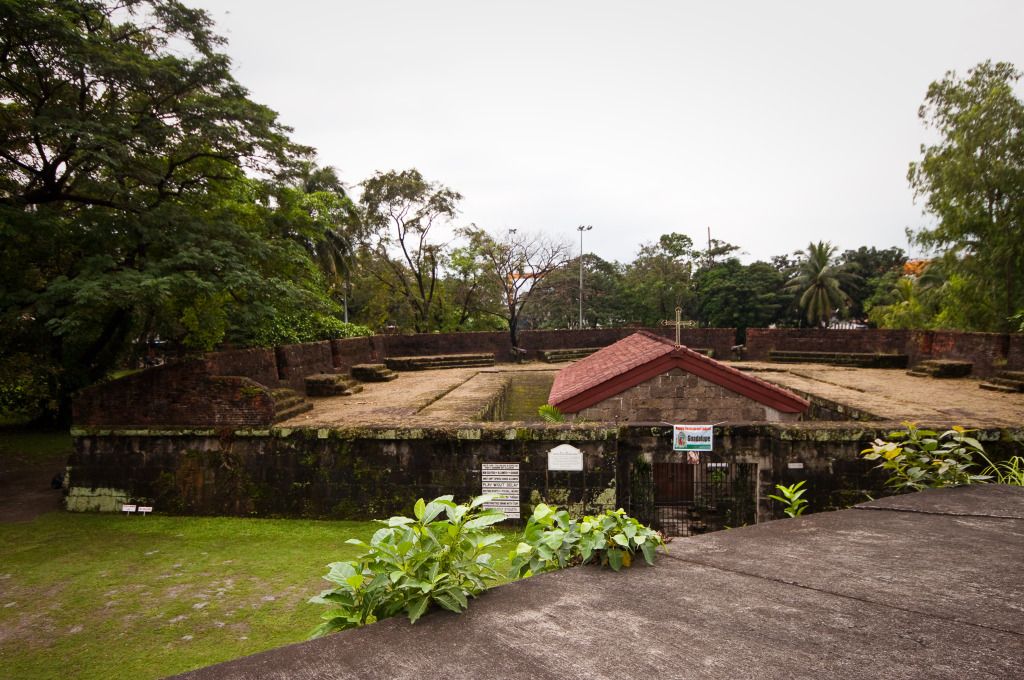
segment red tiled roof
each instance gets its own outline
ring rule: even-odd
[[[810,403],[788,391],[682,346],[677,346],[670,340],[646,331],[640,331],[596,352],[558,372],[549,396],[548,402],[566,413],[574,413],[675,368],[679,368],[725,388],[783,412],[795,413],[804,411]]]

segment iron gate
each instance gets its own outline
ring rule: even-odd
[[[708,461],[703,459],[697,464],[682,462],[655,462],[653,466],[654,496],[654,526],[668,536],[687,536],[756,523],[757,465],[753,463],[736,463]]]

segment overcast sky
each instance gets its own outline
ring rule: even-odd
[[[460,224],[473,222],[494,232],[513,227],[545,231],[578,242],[577,224],[592,224],[584,249],[607,259],[631,260],[640,244],[675,230],[702,242],[709,226],[713,237],[743,246],[745,262],[803,248],[810,240],[827,239],[844,249],[865,245],[907,247],[904,229],[926,223],[906,181],[907,167],[928,137],[916,114],[929,84],[951,69],[961,72],[985,59],[1010,61],[1024,68],[1024,1],[907,2],[525,2],[185,0],[210,11],[233,59],[236,76],[257,101],[277,110],[298,141],[318,148],[321,163],[337,167],[346,183],[356,184],[378,170],[414,168],[464,194]]]

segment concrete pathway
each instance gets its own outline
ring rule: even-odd
[[[570,569],[499,587],[478,598],[462,616],[435,611],[413,626],[401,618],[207,668],[179,677],[192,679],[477,678],[569,679],[630,678],[919,678],[1023,678],[1024,626],[1024,489],[982,485],[879,500],[849,510],[775,522],[675,541],[654,567],[637,567],[618,574],[592,567]]]

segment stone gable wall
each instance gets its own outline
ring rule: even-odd
[[[697,376],[677,368],[602,401],[575,414],[575,420],[631,422],[666,422],[673,423],[696,422],[702,423],[772,422],[798,420],[799,414],[783,413]]]

